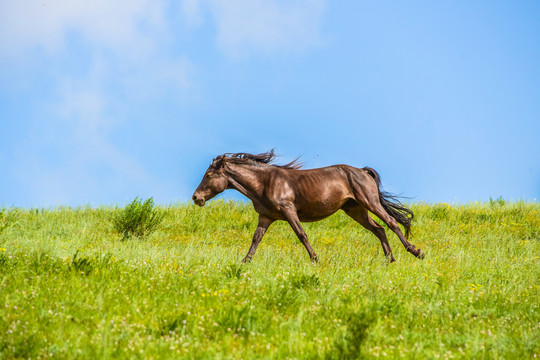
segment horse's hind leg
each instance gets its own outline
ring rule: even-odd
[[[368,204],[367,205],[368,210],[380,218],[383,222],[387,224],[390,229],[396,234],[402,243],[406,250],[418,258],[423,259],[425,255],[422,250],[418,249],[412,244],[407,240],[400,228],[397,221],[389,215],[380,203],[378,198],[375,200]]]
[[[370,231],[380,240],[384,253],[387,259],[391,262],[395,262],[395,259],[392,253],[384,228],[375,222],[369,215],[368,211],[360,205],[356,205],[349,207],[344,207],[343,209],[346,214]]]
[[[406,239],[397,222],[394,218],[389,215],[380,202],[379,197],[379,190],[376,183],[373,181],[364,183],[361,187],[357,184],[353,184],[354,195],[358,203],[377,216],[396,234],[408,252],[421,259],[425,258],[422,250],[418,249]]]

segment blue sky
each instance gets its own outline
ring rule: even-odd
[[[540,198],[540,3],[536,1],[341,1],[307,0],[278,1],[258,0],[163,0],[99,1],[28,0],[0,2],[0,206],[40,207],[125,204],[136,196],[151,197],[164,204],[188,201],[212,158],[226,152],[261,152],[274,148],[286,163],[300,154],[307,168],[343,163],[359,167],[371,166],[380,172],[386,190],[411,197],[413,201],[464,203],[495,198],[536,201]],[[232,190],[223,196],[240,199]]]

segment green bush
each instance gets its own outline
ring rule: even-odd
[[[497,207],[501,207],[505,205],[506,203],[506,202],[502,197],[502,196],[497,197],[499,198],[493,199],[491,196],[489,202],[491,208]]]
[[[334,339],[334,345],[332,350],[327,353],[325,357],[329,360],[334,359],[353,359],[364,358],[362,352],[362,345],[366,340],[369,334],[369,328],[376,319],[376,315],[364,312],[358,313],[349,313],[344,318],[345,332],[336,332]]]
[[[71,268],[76,272],[81,274],[88,275],[92,272],[94,267],[92,263],[92,260],[86,256],[79,256],[79,250],[77,250],[73,256],[72,260],[71,261]]]
[[[137,197],[123,209],[119,209],[113,217],[113,227],[117,232],[121,234],[124,240],[134,237],[142,238],[147,236],[158,228],[163,219],[165,214],[160,212],[155,206],[152,197],[143,202]]]
[[[14,219],[15,212],[13,211],[8,211],[4,209],[0,209],[0,234],[5,230],[17,224],[17,223]]]
[[[292,286],[298,289],[306,288],[311,288],[319,286],[320,283],[318,277],[315,275],[298,274],[290,277],[290,282]]]
[[[232,264],[230,265],[224,269],[224,275],[228,278],[236,278],[236,279],[240,278],[242,273],[242,267],[236,264]]]

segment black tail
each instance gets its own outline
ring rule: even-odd
[[[374,179],[378,187],[379,193],[379,200],[385,211],[399,223],[404,226],[405,230],[405,237],[409,238],[411,225],[414,215],[412,211],[399,201],[399,197],[390,193],[382,191],[380,190],[381,182],[380,177],[378,173],[373,169],[368,167],[364,167],[363,170],[367,171]]]

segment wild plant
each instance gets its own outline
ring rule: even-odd
[[[123,241],[133,237],[143,238],[156,230],[163,220],[165,213],[160,212],[156,207],[152,197],[143,202],[138,196],[134,200],[123,209],[118,209],[112,220],[114,230],[121,234]]]
[[[79,250],[77,250],[73,256],[71,263],[71,268],[78,273],[86,275],[88,275],[92,272],[94,267],[90,258],[86,256],[79,256]]]
[[[5,230],[17,224],[17,223],[14,219],[14,212],[12,211],[8,211],[2,208],[1,210],[0,208],[0,234]]]

